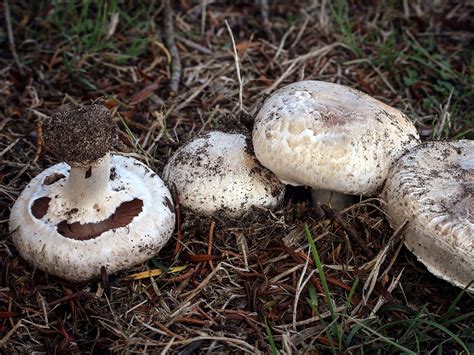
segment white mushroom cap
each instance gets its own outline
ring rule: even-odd
[[[57,164],[35,177],[23,191],[12,208],[10,219],[10,228],[13,240],[21,255],[39,269],[72,281],[83,281],[100,275],[102,265],[111,273],[144,261],[158,252],[170,237],[174,228],[174,213],[170,193],[160,178],[146,166],[135,159],[116,156],[111,157],[109,152],[118,142],[116,125],[109,111],[101,105],[92,105],[54,114],[44,122],[43,135],[46,145],[52,153],[70,164]]]
[[[474,141],[463,140],[450,142],[446,141],[428,142],[416,147],[400,159],[392,168],[381,196],[387,201],[386,209],[392,226],[395,230],[408,219],[408,224],[405,234],[405,244],[433,274],[462,288],[474,279]],[[474,284],[469,289],[474,292]]]
[[[414,126],[403,113],[361,92],[338,84],[316,81],[301,81],[284,87],[273,93],[266,101],[256,117],[253,133],[253,143],[256,156],[262,165],[274,172],[284,183],[295,185],[306,185],[316,189],[325,189],[350,194],[373,194],[381,187],[388,173],[389,168],[405,151],[419,143],[419,137]]]
[[[100,269],[102,265],[111,273],[143,262],[156,254],[172,235],[175,219],[170,193],[160,178],[146,166],[135,159],[118,156],[111,156],[111,175],[108,189],[103,202],[92,211],[86,208],[76,208],[65,195],[66,180],[70,172],[70,167],[64,162],[48,168],[31,180],[13,206],[10,217],[10,228],[14,244],[22,256],[36,267],[51,274],[73,281],[83,281],[100,275]],[[125,221],[126,225],[117,228],[117,219]],[[83,225],[81,235],[76,235],[78,224]],[[89,233],[84,234],[84,224],[89,226]]]
[[[100,275],[100,269],[102,265],[111,273],[145,261],[157,253],[172,235],[175,219],[171,195],[161,179],[145,165],[135,159],[114,155],[110,159],[110,179],[108,165],[109,153],[100,162],[106,171],[108,183],[102,200],[91,209],[84,204],[77,205],[67,197],[66,185],[71,169],[65,162],[55,165],[47,169],[34,178],[22,192],[11,210],[10,225],[13,241],[23,258],[29,261],[36,267],[49,273],[73,281],[83,281]]]
[[[260,165],[253,154],[250,139],[242,134],[213,131],[193,139],[178,149],[170,159],[164,170],[163,178],[169,186],[175,184],[182,205],[198,213],[205,215],[211,215],[221,210],[230,216],[239,216],[243,214],[252,206],[272,208],[280,203],[284,194],[284,187],[272,173]]]

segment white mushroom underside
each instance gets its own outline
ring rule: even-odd
[[[387,202],[386,208],[391,224],[395,230],[406,220],[410,221],[405,233],[405,244],[433,274],[462,288],[474,279],[474,142],[465,140],[454,142],[429,142],[415,148],[400,159],[389,174],[382,196]],[[474,285],[469,289],[474,292]]]
[[[230,216],[240,216],[253,206],[268,208],[275,207],[283,199],[284,187],[272,173],[260,165],[254,156],[249,153],[250,149],[243,134],[213,131],[192,140],[177,150],[164,169],[163,178],[171,186],[175,184],[179,195],[181,204],[186,207],[200,214],[211,215],[218,211],[222,211]]]
[[[70,168],[66,163],[58,164],[47,169],[33,179],[23,191],[11,210],[10,225],[13,241],[21,255],[35,266],[51,274],[75,281],[86,280],[100,275],[100,269],[102,265],[111,273],[145,261],[157,253],[172,235],[175,218],[170,194],[163,182],[156,174],[143,164],[135,159],[119,156],[111,156],[112,176],[108,192],[103,203],[95,209],[75,212],[70,204],[63,198],[65,182],[65,177],[50,185],[44,184],[44,179],[56,173],[68,176]],[[138,198],[143,201],[143,209],[128,226],[105,231],[100,236],[87,240],[77,240],[65,237],[57,232],[57,223],[66,220],[70,223],[78,222],[82,224],[99,222],[110,217],[121,204]],[[35,200],[42,197],[52,198],[45,216],[39,219],[32,215],[31,207]]]
[[[415,128],[405,115],[399,111],[363,93],[341,85],[316,81],[302,81],[282,88],[271,95],[266,101],[256,117],[253,134],[253,143],[256,156],[263,165],[272,171],[285,183],[293,185],[306,185],[311,187],[331,190],[349,194],[372,194],[383,184],[391,164],[409,148],[420,142]]]

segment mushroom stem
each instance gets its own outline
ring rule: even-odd
[[[67,199],[73,204],[77,206],[92,207],[104,200],[109,191],[110,163],[110,154],[106,153],[103,157],[89,164],[71,165],[71,169],[65,185],[65,198]]]
[[[311,191],[312,201],[314,205],[318,207],[319,213],[320,215],[324,214],[320,207],[322,205],[326,205],[338,211],[350,206],[353,202],[354,197],[355,196],[329,190],[321,189],[312,189]]]

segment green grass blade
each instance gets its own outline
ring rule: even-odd
[[[407,353],[408,354],[415,354],[417,353],[401,345],[389,338],[388,338],[359,321],[353,318],[351,319],[358,324],[364,329],[368,332],[376,336],[381,340],[388,344],[392,345],[393,346],[399,350]]]
[[[311,233],[307,224],[305,224],[305,231],[311,250],[315,264],[316,264],[319,275],[326,299],[327,305],[333,321],[337,318],[337,315],[333,304],[328,285],[324,272],[319,256],[315,243],[312,237]],[[341,334],[336,324],[333,328],[335,334],[340,342],[342,338]]]
[[[469,355],[469,349],[467,345],[455,334],[451,331],[442,325],[435,322],[429,320],[421,319],[420,322],[423,323],[430,325],[435,328],[436,328],[441,331],[448,335],[463,348],[467,355],[468,353]]]
[[[473,297],[472,295],[467,292],[467,291],[471,286],[474,282],[474,280],[465,286],[465,287],[457,296],[450,305],[448,309],[444,315],[443,314],[442,318],[446,318],[451,316],[456,310],[456,306],[462,297],[466,294],[471,297]]]
[[[330,331],[330,327],[323,318],[322,318],[318,308],[318,299],[316,290],[313,284],[310,284],[309,287],[310,302],[310,306],[316,314],[320,319],[320,321],[324,328],[324,332],[328,338],[331,348],[333,355],[337,354],[337,350],[334,346],[333,338]]]
[[[266,317],[264,320],[265,329],[268,340],[270,345],[271,351],[273,355],[277,355],[278,354],[278,350],[276,346],[275,340],[274,340],[272,332],[270,326],[269,327]]]
[[[305,224],[305,232],[310,246],[314,261],[316,265],[323,288],[327,302],[328,307],[332,317],[332,319],[335,319],[336,315],[335,309],[331,299],[329,288],[327,282],[321,262],[319,256],[316,246],[312,237],[311,233],[307,224]]]

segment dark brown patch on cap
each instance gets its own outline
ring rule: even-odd
[[[69,163],[90,163],[102,157],[108,152],[115,147],[118,141],[117,130],[116,125],[107,109],[100,105],[95,104],[90,106],[80,108],[55,114],[45,121],[43,128],[45,142],[49,150],[60,159]]]
[[[75,222],[71,224],[64,220],[57,225],[57,232],[67,238],[78,240],[90,240],[98,237],[103,233],[109,230],[124,227],[130,224],[135,217],[140,214],[143,208],[143,201],[139,199],[135,199],[133,200],[122,203],[110,217],[102,221],[95,223],[90,223],[82,224],[79,222]]]
[[[34,217],[38,219],[40,219],[44,217],[47,213],[49,207],[49,203],[51,199],[52,198],[46,197],[42,197],[37,199],[33,202],[33,203],[31,207],[31,211]]]
[[[46,185],[51,185],[60,180],[66,177],[64,175],[60,173],[54,173],[50,175],[49,175],[44,179],[43,184]]]

